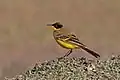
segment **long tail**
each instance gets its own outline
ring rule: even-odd
[[[84,46],[80,46],[81,48],[89,53],[95,57],[98,58],[101,56],[96,52],[91,50]]]
[[[85,46],[87,45],[85,45],[79,41],[78,42],[78,38],[76,41],[76,38],[71,38],[70,40],[79,44],[79,47],[86,51],[92,55],[97,58],[101,56],[96,52],[92,50],[90,50],[90,49]]]

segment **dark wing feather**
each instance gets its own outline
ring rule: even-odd
[[[70,42],[76,44],[80,45],[85,46],[84,44],[80,42],[78,38],[73,34],[72,33],[68,34],[61,33],[60,31],[54,31],[54,34],[53,34],[55,38],[61,40]]]
[[[83,45],[81,46],[86,46],[82,43],[81,43],[79,39],[73,34],[69,35],[70,37],[70,39],[69,40],[77,43]]]

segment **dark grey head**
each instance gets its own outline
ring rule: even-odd
[[[55,28],[55,29],[59,29],[63,27],[63,26],[60,22],[56,22],[52,24],[47,24],[47,26],[51,26]]]

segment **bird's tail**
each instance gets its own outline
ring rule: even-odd
[[[92,50],[91,50],[85,46],[80,46],[82,49],[86,51],[92,55],[97,58],[101,56],[96,52]]]
[[[92,55],[97,58],[101,56],[96,52],[92,50],[90,50],[90,49],[85,46],[87,45],[85,45],[79,41],[77,40],[75,39],[77,38],[70,38],[72,39],[68,39],[76,43],[78,43],[78,46]]]

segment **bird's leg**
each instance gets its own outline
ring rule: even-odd
[[[72,49],[70,49],[63,57],[69,56],[72,52]]]

